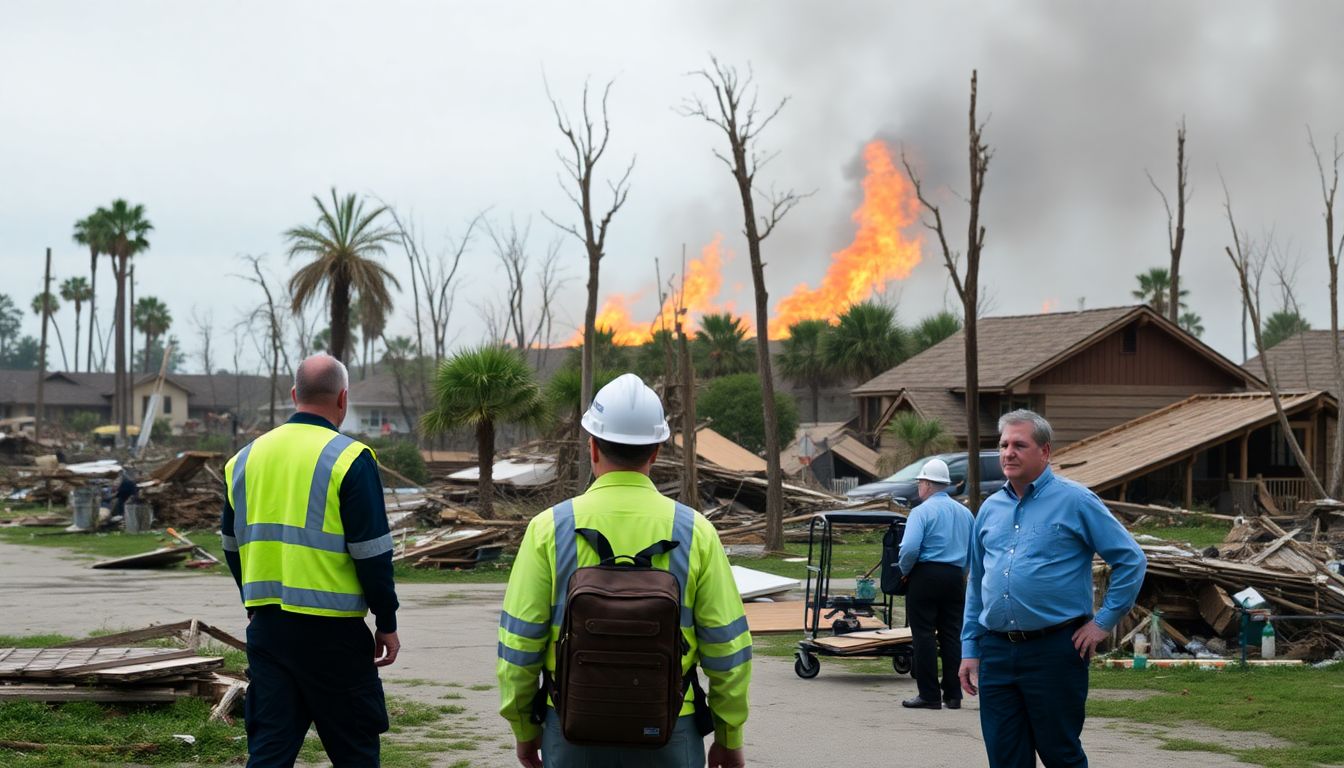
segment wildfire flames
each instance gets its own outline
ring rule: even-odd
[[[872,141],[865,147],[864,156],[867,172],[863,182],[864,200],[851,217],[859,227],[854,239],[847,248],[832,255],[831,263],[819,287],[814,290],[803,284],[779,302],[769,326],[770,338],[786,337],[789,325],[805,319],[822,319],[833,321],[849,307],[867,299],[892,280],[905,279],[921,259],[921,238],[907,239],[901,231],[916,222],[920,206],[906,177],[895,168],[888,147],[882,141]]]
[[[858,228],[851,245],[831,256],[831,262],[817,289],[802,283],[778,303],[769,326],[770,338],[785,338],[790,325],[804,319],[836,320],[848,307],[867,299],[891,281],[906,278],[921,259],[921,237],[907,237],[903,231],[916,222],[920,206],[907,179],[894,165],[888,147],[879,140],[865,145],[864,158],[867,171],[862,186],[864,195],[860,207],[851,215]],[[675,307],[680,303],[687,311],[687,331],[694,331],[697,318],[705,314],[732,310],[732,303],[716,304],[723,282],[722,235],[718,235],[703,249],[699,258],[687,264],[682,300],[674,294],[665,301],[658,314],[648,323],[634,322],[628,306],[644,294],[608,296],[596,318],[596,328],[613,331],[618,345],[638,345],[650,341],[656,329],[673,327]],[[572,346],[583,343],[581,329],[566,344]],[[748,327],[754,326],[750,317],[742,318]]]

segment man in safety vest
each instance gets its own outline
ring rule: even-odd
[[[673,572],[684,587],[681,628],[687,650],[681,659],[684,673],[697,663],[709,679],[708,703],[714,722],[714,739],[707,756],[711,768],[743,766],[743,726],[747,718],[752,646],[739,593],[715,528],[704,516],[661,495],[648,476],[661,444],[670,434],[659,397],[634,374],[623,374],[598,392],[581,423],[590,436],[589,449],[595,480],[585,493],[538,514],[529,524],[513,566],[500,617],[497,670],[501,694],[501,714],[509,721],[517,741],[516,755],[523,767],[540,768],[543,754],[546,768],[573,766],[703,766],[706,762],[704,743],[694,724],[694,693],[689,690],[670,741],[658,750],[574,745],[563,738],[554,709],[547,708],[544,726],[531,721],[540,675],[555,672],[555,645],[560,633],[557,600],[565,595],[569,575],[577,568],[598,564],[599,557],[590,546],[576,543],[576,527],[600,530],[616,553],[636,552],[664,538],[679,543],[671,553],[654,556],[653,566]]]
[[[348,408],[348,375],[344,364],[326,354],[306,358],[297,369],[291,395],[298,410],[290,420],[247,445],[225,465],[227,496],[221,526],[224,552],[248,612],[247,647],[250,683],[244,706],[250,766],[293,766],[309,727],[314,723],[330,761],[337,766],[379,764],[379,734],[389,729],[382,687],[376,668],[394,663],[401,645],[396,634],[396,598],[391,559],[392,547],[376,460],[368,447],[336,431]],[[372,610],[377,632],[371,636],[364,617]]]

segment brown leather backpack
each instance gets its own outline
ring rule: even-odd
[[[569,580],[551,694],[566,741],[577,744],[657,748],[666,745],[676,724],[688,686],[682,675],[682,657],[689,649],[681,630],[681,587],[673,573],[652,567],[652,558],[676,548],[679,542],[662,540],[631,556],[615,556],[606,538],[595,529],[575,529],[599,554],[600,565],[578,568]]]

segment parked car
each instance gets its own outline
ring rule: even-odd
[[[926,462],[935,458],[941,459],[947,463],[952,484],[948,489],[949,495],[956,497],[966,495],[967,453],[943,453],[922,458],[908,465],[885,479],[857,486],[846,494],[850,501],[857,502],[886,497],[911,508],[919,504],[916,477]],[[979,455],[981,476],[980,481],[982,498],[992,494],[1004,485],[1005,481],[997,450],[982,450]]]

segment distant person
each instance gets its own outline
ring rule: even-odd
[[[907,583],[906,610],[913,637],[913,674],[918,686],[918,695],[902,702],[905,708],[958,709],[962,703],[958,671],[961,655],[960,641],[965,590],[965,572],[970,533],[975,520],[968,509],[948,496],[947,490],[951,482],[947,464],[940,459],[930,459],[917,476],[918,495],[922,502],[911,511],[900,547],[899,565]],[[942,662],[941,683],[938,667]]]
[[[392,545],[376,461],[368,447],[336,431],[348,407],[348,374],[343,363],[323,353],[306,358],[297,369],[291,395],[297,410],[289,420],[248,444],[226,464],[227,496],[221,525],[224,553],[248,611],[247,650],[250,683],[244,707],[250,766],[288,766],[294,763],[310,725],[315,725],[328,757],[335,766],[378,766],[381,734],[389,728],[378,667],[393,664],[399,653],[396,617],[398,607],[391,560]],[[364,618],[372,610],[377,630],[371,635]]]
[[[704,516],[661,495],[648,476],[661,444],[671,436],[658,395],[633,374],[624,374],[599,390],[583,418],[595,480],[585,493],[539,513],[529,524],[514,562],[500,618],[497,669],[501,694],[501,713],[515,733],[517,760],[527,768],[603,767],[689,768],[707,763],[703,737],[696,726],[696,695],[688,688],[669,742],[657,749],[573,744],[566,740],[552,702],[537,680],[551,681],[556,672],[557,644],[569,577],[576,569],[600,562],[584,529],[595,529],[607,539],[614,554],[634,554],[663,539],[677,542],[670,552],[653,556],[652,567],[672,572],[684,587],[680,622],[683,674],[700,665],[709,680],[708,705],[714,738],[707,757],[710,768],[745,766],[742,748],[744,723],[747,718],[752,646],[740,596],[715,528]],[[611,688],[610,697],[639,693],[627,682]]]
[[[129,503],[139,501],[138,492],[139,488],[133,470],[125,468],[120,473],[117,485],[112,495],[113,503],[111,510],[111,516],[125,516],[125,506]]]
[[[1054,475],[1049,466],[1053,432],[1046,419],[1029,410],[1015,410],[1000,418],[1000,460],[1008,483],[982,503],[971,535],[960,675],[963,690],[971,696],[981,692],[981,726],[991,768],[1035,768],[1037,754],[1047,768],[1082,767],[1088,764],[1080,739],[1084,721],[1090,659],[1097,646],[1132,607],[1146,572],[1146,559],[1139,546],[1096,495],[1082,485]],[[1093,616],[1093,554],[1100,555],[1112,570],[1101,610]]]

